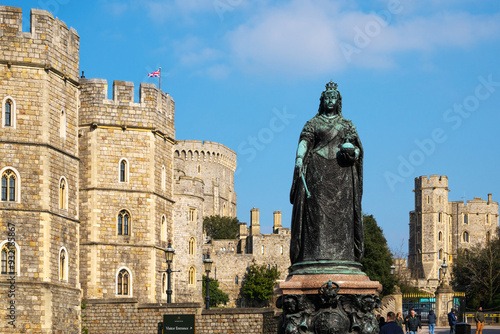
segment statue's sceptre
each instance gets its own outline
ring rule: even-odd
[[[305,174],[301,172],[301,176],[302,180],[306,193],[306,197],[309,198],[311,197],[311,194],[308,189],[304,175]]]

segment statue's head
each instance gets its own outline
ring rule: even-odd
[[[319,115],[330,111],[336,114],[341,114],[342,104],[342,97],[340,93],[337,89],[338,84],[331,81],[325,85],[325,89],[322,93],[320,98]]]

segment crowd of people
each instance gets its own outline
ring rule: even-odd
[[[416,315],[415,310],[411,309],[408,315],[403,319],[402,315],[399,311],[397,314],[391,311],[387,313],[387,323],[384,317],[379,317],[380,334],[418,334],[422,329],[420,317]],[[484,314],[481,306],[475,314],[476,330],[476,334],[481,334],[484,326]],[[450,334],[455,334],[455,330],[457,322],[457,318],[455,313],[455,309],[451,309],[450,313],[448,313],[448,323],[450,327]],[[429,310],[428,323],[429,334],[434,334],[437,317],[433,310]]]

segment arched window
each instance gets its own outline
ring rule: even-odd
[[[18,189],[19,187],[18,176],[13,170],[9,169],[5,169],[2,173],[1,180],[1,188],[2,186],[1,195],[1,201],[9,201],[13,202],[19,199]]]
[[[6,240],[0,243],[0,248],[2,264],[1,273],[20,276],[20,250],[19,246],[16,242]]]
[[[119,181],[124,183],[128,182],[129,176],[128,178],[129,170],[129,165],[127,160],[125,159],[121,159],[119,163]]]
[[[118,215],[118,235],[129,235],[130,227],[130,214],[125,210],[121,210]]]
[[[161,186],[162,190],[165,190],[166,188],[166,170],[164,165],[162,166],[161,175]]]
[[[60,119],[60,137],[62,138],[66,138],[66,114],[64,110],[65,109],[61,110]]]
[[[161,219],[161,241],[166,241],[167,237],[167,225],[165,216],[163,215]]]
[[[189,279],[188,284],[193,285],[195,284],[195,277],[196,271],[194,267],[190,267],[189,272]]]
[[[438,272],[438,279],[441,279],[442,277],[442,269],[440,268]]]
[[[442,232],[439,232],[438,236],[438,240],[441,241],[442,241]]]
[[[67,209],[68,207],[67,200],[68,196],[67,195],[67,185],[66,180],[63,176],[60,180],[59,189],[59,208],[62,209]]]
[[[238,285],[239,283],[239,278],[237,274],[235,277],[235,285]]]
[[[12,242],[4,242],[1,248],[1,274],[6,274],[15,275],[18,271],[18,258],[17,245]]]
[[[196,209],[190,209],[189,214],[189,221],[190,221],[194,222],[196,219]]]
[[[261,249],[261,254],[264,255],[265,248],[262,244]]]
[[[130,272],[126,269],[125,268],[120,270],[119,271],[117,275],[117,295],[120,295],[127,296],[131,295],[131,277]]]
[[[283,249],[283,245],[281,245],[280,248],[280,254],[283,255],[284,250]]]
[[[467,259],[469,256],[469,251],[466,249],[463,250],[463,254]]]
[[[59,280],[63,281],[68,279],[68,263],[67,252],[65,248],[64,247],[60,249],[59,258]]]
[[[464,233],[463,231],[463,242],[467,242],[468,244],[469,240],[469,234],[466,230]]]
[[[489,230],[486,234],[486,242],[490,242],[491,240],[491,235]]]
[[[438,259],[440,259],[440,261],[443,257],[443,251],[441,248],[438,253]]]
[[[192,236],[189,240],[189,255],[194,255],[195,253],[195,240]]]
[[[2,127],[10,127],[15,128],[16,120],[16,106],[14,101],[11,97],[7,97],[3,100],[2,107],[2,119],[3,117]]]
[[[468,224],[468,216],[466,213],[464,216],[464,224]]]

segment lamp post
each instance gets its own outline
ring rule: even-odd
[[[208,310],[210,309],[210,305],[209,286],[209,281],[210,283],[209,274],[210,272],[212,267],[213,261],[214,260],[210,259],[210,255],[209,251],[206,255],[206,257],[203,262],[204,262],[204,267],[206,274],[206,299],[205,297],[206,305],[206,309]]]
[[[395,274],[395,268],[397,268],[393,265],[391,265],[390,270],[390,274],[393,275]]]
[[[172,293],[171,284],[171,272],[172,274],[171,265],[172,261],[173,263],[173,259],[175,252],[175,251],[171,246],[171,242],[169,239],[167,248],[165,251],[167,266],[167,292],[166,290],[167,296],[167,303],[171,303],[171,297]]]
[[[443,274],[442,283],[444,286],[445,282],[445,277],[448,267],[448,265],[446,263],[446,259],[444,256],[443,260],[443,264],[442,262],[441,269]]]

